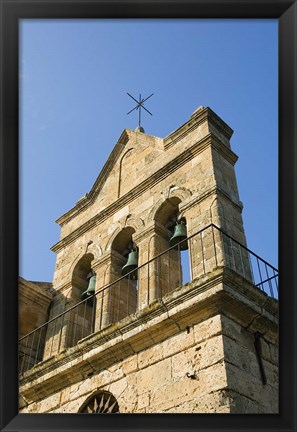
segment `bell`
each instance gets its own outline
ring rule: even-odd
[[[81,300],[84,300],[88,298],[89,297],[91,297],[91,298],[87,301],[87,304],[92,306],[93,304],[93,296],[92,298],[91,296],[95,293],[96,275],[92,274],[91,273],[91,277],[90,277],[87,290],[83,292],[81,296]],[[89,273],[88,277],[90,275]]]
[[[184,250],[188,249],[188,243],[187,241],[181,242],[187,238],[187,229],[185,224],[183,223],[179,223],[175,226],[173,236],[170,238],[169,243],[171,247],[176,245],[176,249]]]
[[[129,273],[133,270],[137,268],[138,266],[138,252],[136,251],[131,251],[128,256],[128,258],[127,262],[122,268],[122,275],[124,276],[130,273],[129,275],[130,278],[136,280],[137,278],[137,272]]]

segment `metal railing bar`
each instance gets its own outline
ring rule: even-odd
[[[271,280],[267,281],[269,282],[268,285],[269,283],[269,288],[271,296],[274,297],[273,291],[272,289]],[[267,271],[267,266],[265,263],[265,267],[267,278],[269,278],[268,269]]]
[[[273,266],[266,261],[251,250],[245,246],[228,234],[221,228],[220,228],[214,224],[211,224],[206,227],[203,229],[207,229],[208,227],[212,225],[217,229],[223,233],[228,237],[230,238],[240,246],[244,249],[246,250],[257,258],[259,259],[277,272],[279,271]]]
[[[87,298],[90,299],[96,296],[106,290],[110,288],[117,283],[122,279],[126,278],[131,273],[137,271],[147,265],[148,267],[148,276],[149,274],[149,264],[165,254],[166,253],[170,253],[171,250],[176,248],[177,245],[182,242],[187,241],[200,234],[200,239],[202,243],[202,233],[211,227],[218,229],[218,230],[251,254],[261,261],[269,266],[274,271],[278,272],[278,270],[263,259],[257,255],[245,246],[240,243],[222,229],[214,224],[209,224],[200,230],[184,239],[176,245],[169,248],[150,259],[146,262],[130,272],[120,278],[101,288],[91,296]],[[65,311],[57,315],[18,340],[20,341],[32,334],[39,329],[49,324],[63,315],[87,301],[88,300],[82,300],[81,302],[77,303]],[[203,244],[202,246],[202,250],[203,268],[205,274],[205,269],[203,249]],[[148,297],[149,295],[149,288],[148,290]]]
[[[279,277],[277,276],[279,275],[276,275],[272,276],[263,281],[262,281],[255,285],[255,286],[259,287],[257,286],[262,285]]]
[[[278,287],[277,278],[276,276],[275,278],[274,281],[275,279],[276,289],[278,293]],[[273,269],[274,276],[275,276],[275,270]],[[278,276],[278,274],[276,275],[277,276]]]

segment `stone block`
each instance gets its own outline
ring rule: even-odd
[[[222,328],[221,319],[220,315],[217,315],[200,323],[194,326],[194,334],[195,342],[198,344],[207,339],[211,337],[222,333]]]
[[[230,389],[259,404],[259,413],[267,412],[268,413],[272,413],[272,404],[276,405],[276,401],[278,396],[278,390],[272,386],[268,383],[264,385],[259,377],[258,379],[250,374],[246,372],[241,370],[235,366],[227,363],[226,368],[227,372],[228,386]]]
[[[187,329],[178,334],[167,339],[162,344],[164,355],[169,356],[184,350],[194,345],[195,345],[195,340],[193,328],[189,328],[187,331]]]
[[[271,362],[276,365],[278,365],[279,359],[279,350],[278,346],[274,345],[271,343],[269,344],[270,354]]]
[[[235,365],[241,369],[250,372],[251,368],[250,362],[252,361],[252,370],[255,366],[255,354],[250,352],[247,348],[239,344],[234,340],[226,336],[223,336],[223,345],[224,357],[226,361]]]
[[[58,408],[61,404],[61,393],[59,392],[45,398],[37,404],[37,411],[40,413],[46,413],[54,409]]]
[[[255,350],[254,345],[254,335],[250,332],[246,330],[239,324],[232,319],[221,314],[222,330],[223,334],[234,340],[238,344],[246,348],[252,352]]]
[[[224,359],[224,350],[223,339],[221,335],[211,337],[207,340],[196,345],[191,351],[193,358],[193,362],[195,365],[196,369],[201,369],[210,367],[210,366],[219,362]]]
[[[142,369],[148,366],[160,361],[163,357],[163,347],[161,343],[143,351],[138,354],[138,365],[139,369]]]
[[[128,387],[127,378],[123,378],[123,379],[118,380],[109,385],[108,390],[117,398],[119,398],[127,388]]]
[[[129,357],[125,360],[123,360],[122,365],[122,370],[124,375],[127,375],[137,371],[138,369],[138,362],[137,355],[136,355]]]
[[[69,413],[78,413],[80,408],[84,402],[85,401],[85,397],[80,397],[80,398],[70,401],[59,407],[52,410],[51,412],[54,413],[68,414]]]
[[[149,392],[141,394],[137,398],[137,404],[138,402],[137,408],[137,412],[142,409],[150,406],[150,392]]]
[[[154,390],[167,385],[171,380],[171,359],[169,358],[161,361],[145,368],[139,371],[137,377],[137,382],[138,394],[141,395],[141,394],[149,391]]]

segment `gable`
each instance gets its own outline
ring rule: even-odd
[[[168,169],[172,168],[171,163],[180,157],[185,152],[189,150],[188,159],[194,157],[195,152],[190,151],[200,143],[201,149],[208,140],[210,136],[219,137],[223,147],[231,152],[229,141],[233,131],[209,108],[199,107],[192,115],[190,119],[164,139],[148,135],[135,130],[125,129],[119,139],[89,193],[80,199],[75,206],[56,221],[61,226],[65,226],[68,222],[79,214],[80,223],[84,223],[96,214],[126,195],[150,177],[159,175],[160,166],[164,167],[168,164]],[[88,208],[88,215],[81,214]]]
[[[88,193],[78,201],[74,207],[56,221],[61,226],[70,218],[91,204],[95,201],[99,201],[100,208],[103,209],[132,189],[147,177],[152,170],[152,165],[154,165],[157,159],[162,156],[164,152],[163,139],[127,129],[125,129],[119,139],[102,169],[89,193]]]

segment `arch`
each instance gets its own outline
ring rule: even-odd
[[[184,201],[192,196],[192,192],[188,189],[184,187],[176,186],[172,185],[169,190],[168,198],[175,197],[180,198],[181,201]]]
[[[85,289],[87,288],[87,276],[90,272],[92,268],[91,269],[91,264],[94,259],[94,255],[90,253],[84,253],[80,259],[79,259],[74,267],[71,278],[72,285],[72,289],[75,286]]]
[[[67,296],[67,308],[70,312],[66,312],[65,318],[62,323],[65,327],[64,338],[65,347],[70,347],[76,345],[77,342],[90,334],[94,332],[94,322],[96,306],[96,297],[92,297],[88,298],[87,292],[95,291],[95,283],[94,276],[96,276],[92,269],[92,263],[94,260],[94,255],[91,253],[85,253],[76,260],[71,275],[71,290]],[[82,304],[82,300],[85,300]],[[76,306],[73,308],[70,306]]]
[[[93,246],[91,245],[86,247],[85,251],[80,252],[75,258],[70,266],[68,271],[68,275],[72,275],[76,266],[83,257],[88,254],[92,255],[93,257],[92,261],[95,260],[96,260],[102,255],[99,255],[99,252],[101,249],[99,245],[94,244]],[[92,246],[92,248],[89,247]]]
[[[128,154],[133,150],[134,150],[134,147],[133,147],[126,149],[126,150],[122,156],[119,163],[119,169],[118,186],[118,190],[117,197],[119,198],[121,194],[122,176],[123,162],[127,155]]]
[[[152,283],[152,299],[159,295],[163,295],[175,289],[183,284],[185,279],[190,279],[184,277],[189,266],[188,243],[186,239],[187,235],[187,221],[183,211],[181,211],[182,204],[191,196],[191,192],[185,188],[184,189],[174,185],[164,191],[161,198],[157,202],[148,216],[155,224],[155,230],[151,248],[156,255],[161,254],[158,258],[156,262],[151,264],[153,270],[151,279]],[[155,274],[158,274],[157,278],[153,279]]]
[[[118,403],[114,395],[110,392],[103,390],[99,390],[101,391],[97,391],[87,398],[78,411],[79,413],[92,414],[115,414],[120,412]]]
[[[114,232],[109,242],[110,244],[110,263],[108,275],[109,283],[114,282],[108,289],[106,293],[106,298],[108,314],[108,324],[116,322],[129,315],[136,312],[137,304],[137,295],[138,271],[132,271],[138,267],[138,258],[137,247],[133,240],[134,228],[130,226],[126,226],[120,230],[118,229]]]
[[[148,223],[156,220],[156,216],[163,203],[166,202],[169,207],[171,202],[172,206],[172,210],[177,206],[178,206],[192,196],[192,192],[190,190],[184,187],[180,187],[175,185],[171,185],[170,187],[163,190],[162,195],[159,199],[154,205],[150,211],[147,219]]]
[[[158,222],[165,227],[170,229],[170,228],[174,226],[179,214],[179,205],[181,201],[180,198],[173,196],[175,197],[168,198],[163,201],[156,211],[154,216],[154,220]]]
[[[111,249],[115,250],[119,253],[122,254],[126,248],[128,241],[129,238],[129,242],[136,231],[135,227],[130,225],[126,225],[123,229],[119,226],[114,230],[107,243],[106,248],[106,252],[111,250]],[[121,246],[125,244],[125,247]]]
[[[99,259],[102,255],[103,254],[102,249],[97,243],[90,243],[89,241],[87,248],[87,253],[89,253],[93,254],[95,260]]]
[[[111,249],[117,252],[122,255],[125,255],[126,250],[129,248],[131,243],[133,243],[132,238],[133,234],[135,233],[135,229],[131,226],[127,226],[120,230],[117,234],[113,239],[111,246]],[[132,244],[131,247],[133,246]]]
[[[139,231],[144,228],[145,225],[143,220],[142,219],[131,214],[127,215],[124,225],[124,227],[128,227],[129,226],[133,228],[134,228],[135,232],[138,231]]]

